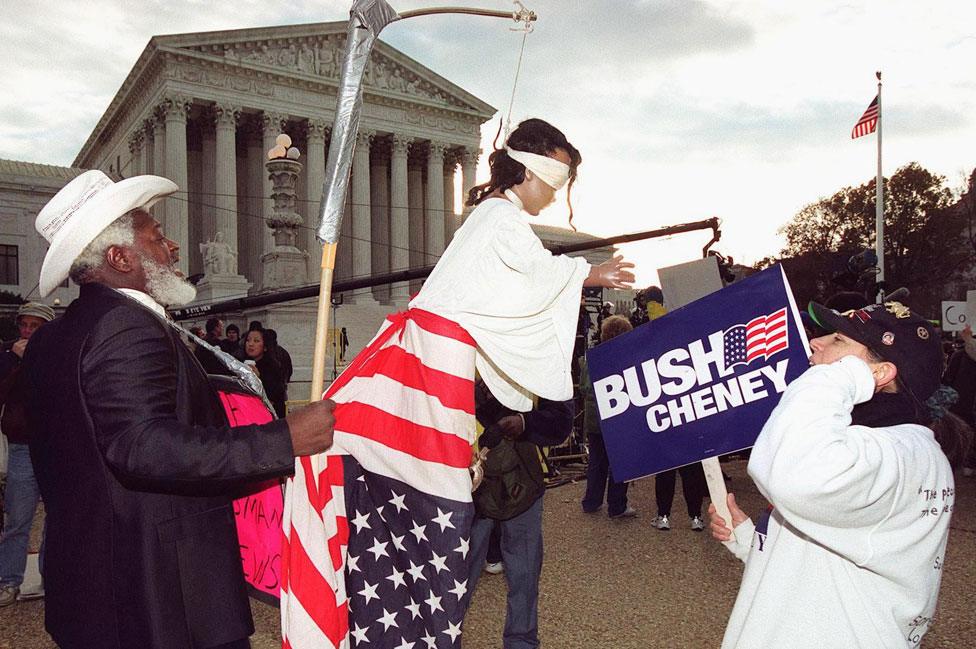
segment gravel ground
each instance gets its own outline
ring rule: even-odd
[[[544,529],[546,560],[541,582],[540,633],[544,646],[554,648],[581,648],[596,645],[621,649],[718,647],[727,618],[733,604],[742,569],[740,563],[705,533],[690,531],[679,489],[674,502],[672,531],[664,533],[648,526],[654,514],[653,480],[644,480],[631,487],[631,504],[641,512],[635,520],[611,521],[604,514],[585,515],[578,508],[584,485],[580,482],[549,490],[545,497]],[[976,479],[957,476],[957,499],[936,623],[922,645],[926,649],[959,649],[972,647],[976,629],[972,605],[976,581]],[[483,575],[464,626],[464,649],[500,648],[505,606],[505,577]],[[47,649],[55,647],[43,630],[43,599],[0,609],[0,649]],[[259,602],[252,603],[257,631],[252,640],[252,649],[279,649],[277,609]],[[740,503],[747,512],[758,512],[764,503],[746,476],[743,461],[723,465],[732,477]]]

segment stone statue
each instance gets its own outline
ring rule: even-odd
[[[207,276],[224,275],[234,275],[233,264],[237,254],[228,243],[224,242],[224,235],[222,231],[217,231],[213,240],[199,244],[204,260],[205,273]]]

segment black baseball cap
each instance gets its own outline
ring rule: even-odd
[[[809,314],[823,328],[830,332],[839,332],[864,345],[881,358],[894,364],[898,370],[898,378],[920,404],[924,403],[940,386],[943,364],[943,353],[938,333],[929,321],[914,313],[906,306],[898,302],[888,302],[882,305],[874,304],[840,313],[812,301],[808,307]]]

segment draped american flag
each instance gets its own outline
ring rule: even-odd
[[[475,427],[473,390],[475,343],[459,325],[431,313],[413,309],[390,317],[378,335],[333,384],[325,395],[337,402],[334,445],[317,468],[309,457],[298,459],[294,478],[287,484],[283,525],[281,613],[284,649],[372,648],[425,649],[459,647],[464,608],[460,605],[467,588],[469,534],[473,515],[468,467]]]
[[[879,97],[876,96],[865,111],[852,129],[851,138],[855,139],[861,136],[873,133],[876,129],[879,116]]]
[[[748,364],[758,358],[769,358],[774,354],[788,348],[788,325],[787,311],[785,307],[770,314],[757,317],[745,324],[736,325],[725,331],[724,338],[724,351],[725,367],[730,368],[737,364]]]

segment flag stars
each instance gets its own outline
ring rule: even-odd
[[[448,621],[448,629],[442,632],[447,635],[450,636],[452,644],[456,641],[457,637],[461,635],[461,623],[455,624]]]
[[[414,642],[407,642],[405,638],[401,636],[401,643],[392,649],[413,649],[416,643]]]
[[[391,491],[393,497],[388,502],[396,507],[398,515],[402,511],[409,511],[404,502],[405,495],[399,495],[395,492]]]
[[[442,598],[434,595],[432,591],[429,596],[424,602],[429,606],[431,614],[439,610],[443,612],[444,610],[440,603]]]
[[[380,599],[376,592],[378,584],[374,585],[370,585],[369,583],[364,581],[364,589],[357,593],[362,596],[366,599],[366,605],[373,599]]]
[[[404,607],[410,612],[411,616],[411,620],[412,620],[422,616],[420,609],[421,604],[415,602],[411,596],[410,603]]]
[[[426,649],[436,649],[436,639],[432,636],[425,630],[425,635],[420,639],[427,645]]]
[[[438,575],[442,570],[447,570],[446,561],[446,556],[442,557],[438,555],[434,552],[432,552],[432,558],[427,562],[434,567]]]
[[[399,536],[391,534],[391,539],[395,549],[401,552],[405,552],[406,550],[403,544],[404,535]]]
[[[382,556],[390,557],[386,549],[388,542],[380,543],[377,537],[374,541],[373,546],[366,551],[373,553],[377,562]]]
[[[350,630],[350,632],[356,642],[357,645],[366,644],[370,642],[367,636],[367,632],[368,626],[364,628],[360,627],[357,622],[354,629]]]
[[[455,595],[458,598],[459,602],[466,592],[466,586],[467,580],[460,582],[454,580],[454,588],[447,591]]]
[[[358,565],[359,556],[348,554],[346,564],[346,569],[348,573],[357,572],[362,572]]]
[[[416,538],[418,544],[421,540],[428,541],[428,540],[425,534],[426,525],[420,525],[416,521],[410,531]]]
[[[411,559],[410,563],[410,567],[407,571],[408,574],[410,574],[415,584],[420,580],[427,581],[425,576],[423,574],[423,566],[416,566]]]
[[[395,590],[402,585],[402,586],[406,587],[406,583],[404,577],[405,573],[400,571],[394,566],[392,570],[392,574],[385,578],[392,581],[394,590]]]
[[[351,522],[356,526],[356,532],[361,533],[363,529],[372,529],[368,522],[369,514],[364,514],[356,510],[356,517],[353,518]]]
[[[384,608],[383,611],[383,615],[379,618],[378,622],[384,624],[384,632],[388,630],[391,626],[394,627],[399,628],[396,622],[396,613],[388,611]]]
[[[443,533],[446,528],[456,529],[454,525],[450,520],[453,513],[452,511],[444,512],[439,508],[437,508],[438,516],[433,518],[432,522],[439,524]]]
[[[455,548],[454,551],[462,554],[462,559],[466,559],[466,556],[469,550],[469,540],[464,538],[460,538],[458,548]]]

